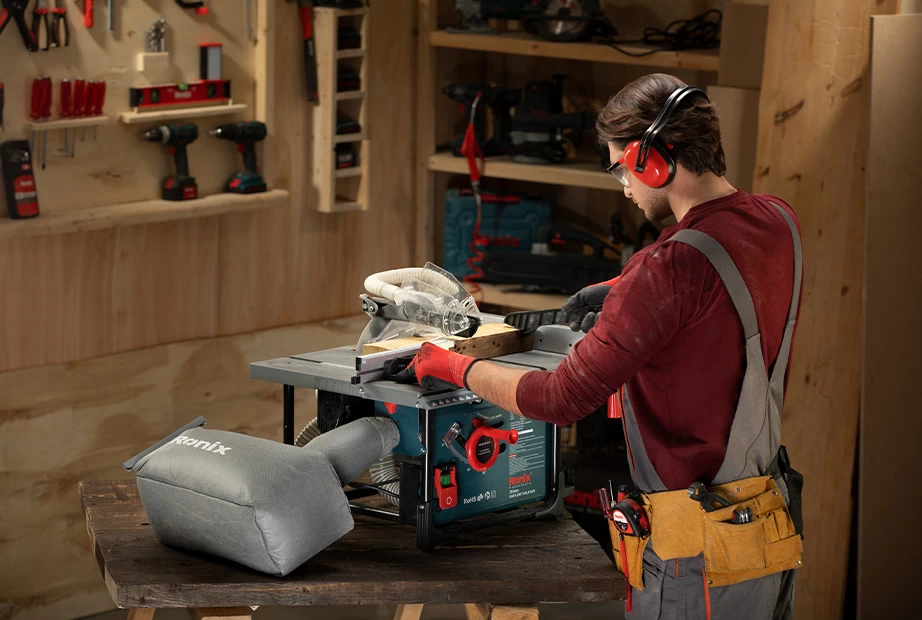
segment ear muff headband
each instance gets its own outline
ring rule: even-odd
[[[697,93],[707,98],[706,92],[694,86],[684,86],[673,91],[667,99],[657,119],[648,127],[639,143],[636,165],[633,169],[635,173],[643,173],[659,132],[666,126],[672,114],[678,106],[687,96]],[[672,159],[660,149],[655,149],[665,155],[664,159]]]

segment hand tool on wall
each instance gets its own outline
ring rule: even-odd
[[[114,13],[113,0],[107,0],[107,24],[109,32],[114,31]]]
[[[33,81],[32,88],[30,108],[30,117],[34,123],[40,121],[49,119],[51,115],[52,95],[52,82],[50,76],[40,76]],[[47,154],[47,132],[42,132],[42,169],[44,170],[46,166]],[[32,137],[31,141],[34,152],[35,134],[35,130],[33,125]]]
[[[222,125],[210,132],[212,136],[222,139],[233,141],[237,144],[239,152],[243,153],[244,167],[244,172],[235,174],[226,185],[225,191],[244,194],[265,192],[267,188],[265,181],[258,172],[255,148],[256,142],[262,141],[267,136],[267,129],[264,123],[257,121],[248,121]]]
[[[145,51],[151,53],[166,52],[166,23],[165,19],[161,17],[155,22],[151,26],[146,32],[145,45]]]
[[[306,84],[307,88],[307,101],[316,103],[319,99],[317,76],[317,69],[316,54],[313,35],[313,2],[310,0],[288,0],[291,1],[297,1],[299,8],[301,22],[304,54]]]
[[[16,219],[35,217],[39,215],[39,208],[32,163],[32,157],[28,141],[23,140],[4,142],[0,147],[0,164],[2,171],[8,209],[11,218]]]
[[[197,186],[195,178],[190,175],[186,147],[198,138],[198,126],[193,123],[174,125],[164,125],[150,130],[142,134],[142,139],[151,142],[157,142],[167,146],[169,154],[175,157],[176,176],[169,176],[162,182],[162,199],[174,201],[188,200],[197,198]]]
[[[87,85],[85,79],[79,78],[74,82],[73,97],[73,115],[76,117],[81,117],[85,115],[87,100]],[[74,128],[73,139],[72,154],[75,154],[77,130]],[[81,136],[81,141],[84,139]]]
[[[63,0],[55,0],[55,8],[52,9],[51,42],[52,47],[58,47],[69,46],[69,28],[66,17],[66,7]]]
[[[252,41],[255,39],[255,34],[253,28],[252,9],[251,0],[243,0],[244,4],[244,11],[245,25],[247,40]]]
[[[94,116],[101,116],[105,102],[106,86],[106,80],[101,80],[96,82],[96,87],[92,103],[92,109],[89,115]],[[93,139],[96,141],[98,129],[98,125],[93,125],[94,131]]]
[[[15,21],[26,48],[32,52],[35,45],[32,33],[26,23],[25,14],[30,0],[0,0],[0,35],[4,31],[10,20]]]
[[[196,1],[176,0],[176,3],[181,7],[185,9],[195,9],[197,14],[202,15],[208,15],[209,9],[205,6],[203,1]]]
[[[60,109],[59,114],[62,119],[67,119],[73,117],[72,83],[69,79],[62,79],[60,85],[59,99]],[[68,129],[64,128],[65,157],[71,157],[70,150],[70,143],[68,137]]]
[[[52,36],[50,23],[48,17],[49,13],[46,0],[36,0],[36,4],[32,13],[32,23],[31,28],[33,43],[32,51],[36,51],[41,48],[44,51],[48,51],[52,42]],[[42,24],[44,24],[44,46],[41,45],[41,40]]]
[[[94,0],[84,0],[84,26],[89,29],[93,27],[94,23]]]

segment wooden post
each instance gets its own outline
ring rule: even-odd
[[[429,33],[437,28],[437,10],[438,4],[436,0],[418,0],[418,60],[416,110],[416,197],[415,263],[419,265],[434,259],[435,198],[429,168],[429,157],[435,153],[435,49],[429,46]]]
[[[423,604],[404,604],[398,606],[395,616],[395,620],[419,620],[421,616],[423,608]]]
[[[537,606],[529,606],[525,607],[521,606],[494,606],[490,618],[493,620],[538,620],[539,616]]]
[[[464,605],[467,620],[489,620],[491,611],[489,604],[481,603],[472,603]]]
[[[796,3],[774,0],[770,3],[764,67],[759,110],[759,133],[753,190],[773,194],[790,203],[800,218],[804,250],[804,277],[802,307],[795,339],[783,423],[783,441],[789,448],[793,466],[804,474],[805,556],[795,595],[796,618],[842,618],[851,525],[851,493],[859,405],[860,329],[864,186],[869,19],[872,13],[894,13],[898,0],[805,0]]]
[[[127,620],[152,620],[154,616],[156,610],[152,608],[137,608],[131,609],[128,612]]]

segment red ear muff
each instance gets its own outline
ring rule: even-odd
[[[625,165],[631,170],[633,175],[648,187],[655,188],[664,187],[673,180],[676,170],[675,162],[669,153],[654,142],[649,152],[643,171],[638,173],[635,169],[640,149],[640,140],[635,140],[627,145],[624,150]]]

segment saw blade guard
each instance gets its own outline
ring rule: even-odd
[[[365,280],[365,287],[369,294],[392,301],[399,307],[402,320],[392,320],[365,342],[374,342],[405,337],[418,336],[429,338],[455,335],[472,336],[482,322],[480,311],[473,297],[453,275],[435,264],[428,262],[423,268],[409,268],[392,270],[371,275]]]

